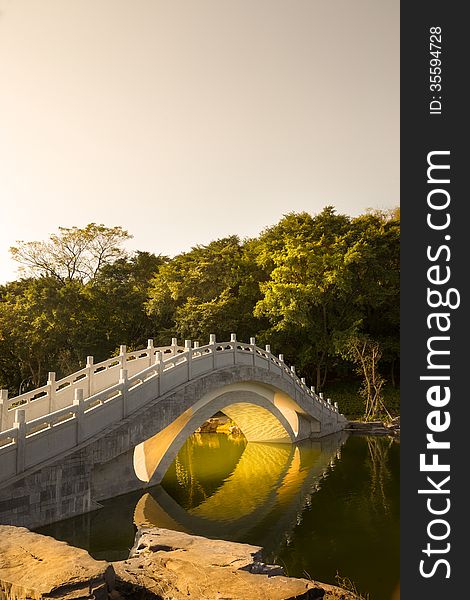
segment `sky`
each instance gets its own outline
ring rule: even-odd
[[[18,240],[45,240],[60,227],[84,226],[91,222],[124,227],[134,236],[126,248],[171,255],[228,235],[254,236],[290,211],[317,213],[330,204],[341,213],[356,215],[370,208],[388,209],[399,205],[399,0],[134,0],[0,0],[0,283],[17,278],[16,265],[10,258],[9,249]]]

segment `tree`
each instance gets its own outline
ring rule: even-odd
[[[231,332],[237,332],[241,340],[255,334],[260,324],[253,314],[254,305],[261,296],[259,288],[259,280],[264,276],[261,268],[256,264],[251,242],[241,243],[236,235],[210,242],[207,246],[197,246],[190,251],[179,255],[160,267],[150,286],[147,311],[154,319],[157,327],[167,339],[170,335],[204,341],[212,331],[222,338],[227,338]]]
[[[378,366],[381,356],[381,351],[380,346],[377,341],[371,339],[366,336],[354,335],[349,338],[343,348],[342,354],[347,359],[351,360],[356,365],[356,371],[362,378],[360,393],[364,400],[365,405],[364,412],[364,418],[366,421],[375,419],[382,408],[391,419],[391,416],[384,405],[382,391],[385,381],[379,372]]]
[[[305,213],[286,215],[278,224],[266,230],[259,238],[259,262],[270,271],[269,279],[260,285],[263,297],[256,305],[255,314],[269,319],[271,326],[265,333],[284,349],[289,360],[294,360],[299,367],[314,379],[317,389],[322,390],[331,367],[340,367],[341,359],[335,341],[338,335],[345,336],[358,332],[367,333],[378,339],[388,353],[387,358],[393,361],[398,354],[399,258],[399,224],[395,214],[371,213],[352,219],[344,215],[337,215],[332,207],[327,207],[315,217]]]
[[[35,241],[29,242],[19,241],[18,245],[10,248],[12,258],[20,264],[20,270],[23,275],[35,277],[51,277],[63,283],[76,280],[85,283],[94,279],[105,266],[125,255],[121,247],[122,243],[133,236],[120,227],[109,228],[102,225],[91,223],[83,228],[74,227],[70,228],[60,227],[59,234],[52,234],[48,241]]]
[[[273,265],[269,280],[261,284],[262,298],[256,305],[255,314],[269,318],[272,327],[266,333],[286,349],[285,354],[315,380],[317,389],[321,390],[325,383],[329,366],[335,357],[334,332],[349,329],[360,317],[360,313],[352,301],[354,292],[348,263],[353,260],[354,252],[346,243],[345,236],[350,226],[349,218],[343,215],[336,215],[332,207],[327,207],[314,218],[306,213],[286,215],[280,223],[269,229],[261,236],[259,259],[264,266]]]
[[[145,313],[144,304],[147,298],[148,283],[155,271],[166,259],[146,252],[137,252],[133,257],[120,259],[102,267],[94,280],[87,283],[78,280],[62,281],[54,277],[44,277],[23,279],[0,288],[0,384],[9,388],[16,394],[20,386],[24,389],[26,384],[36,387],[44,383],[48,371],[56,371],[59,378],[84,366],[87,355],[93,355],[97,361],[107,358],[124,342],[130,347],[142,347],[155,329],[153,322]]]
[[[29,382],[33,388],[44,383],[48,371],[55,371],[63,375],[73,371],[84,361],[91,338],[99,336],[99,328],[89,318],[93,311],[83,285],[75,280],[64,284],[51,277],[42,277],[37,279],[26,279],[3,286],[1,291],[0,306],[0,354],[3,360],[6,356],[9,365],[15,365],[15,369],[11,372],[3,361],[2,383],[14,391],[21,381]]]
[[[399,361],[400,307],[400,217],[399,208],[391,211],[370,211],[353,219],[347,242],[352,245],[355,243],[360,245],[360,259],[352,266],[352,276],[356,279],[358,292],[355,301],[362,314],[362,331],[380,344],[382,355],[381,364],[387,366],[387,377],[395,388]]]
[[[123,343],[131,347],[137,348],[146,345],[147,339],[155,337],[156,332],[154,320],[147,315],[145,308],[149,284],[158,269],[168,261],[167,257],[155,255],[151,253],[137,251],[133,256],[119,259],[103,268],[89,287],[89,292],[93,307],[94,318],[100,329],[102,338],[100,352],[104,350],[111,352],[118,346]]]

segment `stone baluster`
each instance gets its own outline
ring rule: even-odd
[[[8,412],[8,389],[1,389],[0,392],[0,431],[8,428],[7,424]]]
[[[336,412],[339,412],[338,407],[338,402],[334,402],[334,407]]]
[[[94,375],[94,357],[92,356],[87,356],[86,364],[87,374],[87,397],[89,397],[93,395],[94,391],[93,385]]]
[[[176,356],[178,347],[178,343],[177,338],[173,337],[171,343],[171,349],[172,353],[171,354],[172,356]]]
[[[305,377],[303,377],[301,378],[301,382],[304,386],[306,385],[306,381]]]
[[[154,357],[153,355],[154,351],[154,340],[152,339],[148,339],[147,343],[148,363],[148,367],[152,366]]]
[[[73,404],[75,409],[76,429],[76,443],[79,444],[83,441],[84,437],[84,422],[84,396],[83,389],[77,388],[74,392],[74,397]]]
[[[126,345],[120,345],[119,359],[120,363],[120,369],[124,369],[126,365],[126,354],[127,350]]]
[[[128,414],[127,397],[127,392],[128,370],[126,369],[120,369],[119,383],[121,387],[122,403],[122,418],[126,418]]]
[[[209,345],[213,347],[211,348],[212,356],[212,368],[215,369],[216,363],[216,346],[215,348],[216,342],[216,335],[214,334],[210,334],[209,337]]]
[[[271,348],[270,344],[266,344],[265,346],[265,350],[267,355],[266,358],[268,367],[267,365],[268,370],[272,369],[271,368]]]
[[[284,353],[283,355],[282,353],[278,355],[278,358],[281,364],[281,376],[284,377],[285,375],[284,355]]]
[[[48,412],[50,413],[56,410],[55,396],[56,372],[49,372],[48,374],[47,387],[47,391],[49,399],[49,408]]]
[[[250,337],[250,343],[252,355],[253,359],[252,357],[253,366],[255,366],[256,362],[256,341],[255,337]]]
[[[23,472],[25,465],[25,457],[26,435],[26,420],[25,409],[16,409],[15,414],[15,421],[14,419],[13,427],[17,430],[16,435],[16,446],[17,450],[16,461],[16,470],[17,474]]]
[[[236,333],[231,333],[230,337],[230,341],[233,345],[232,352],[233,350],[233,364],[235,365],[237,361],[237,344]]]
[[[192,341],[190,340],[185,340],[185,352],[187,352],[187,372],[188,382],[192,377]]]
[[[193,345],[194,349],[196,349],[200,347],[200,343],[199,341],[195,341]]]

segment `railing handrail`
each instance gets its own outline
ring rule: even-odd
[[[94,366],[114,364],[117,360],[121,368],[116,370],[117,380],[101,390],[84,397],[83,388],[76,388],[73,402],[60,408],[35,417],[27,422],[25,406],[20,406],[15,412],[15,422],[13,426],[0,432],[0,455],[14,447],[16,451],[16,475],[24,470],[24,456],[24,450],[19,451],[34,436],[41,436],[64,425],[72,420],[76,423],[75,436],[67,447],[69,451],[85,440],[95,436],[148,403],[151,399],[146,399],[144,403],[128,406],[126,398],[128,393],[152,380],[158,380],[158,390],[155,399],[182,385],[181,378],[176,378],[170,386],[162,391],[163,382],[167,379],[171,383],[170,373],[180,365],[187,364],[187,381],[227,367],[224,361],[216,366],[216,354],[226,352],[234,353],[233,364],[249,364],[245,361],[239,362],[236,357],[237,353],[252,353],[254,365],[262,366],[268,370],[272,369],[271,364],[275,365],[283,377],[287,377],[295,384],[294,400],[298,400],[297,391],[310,398],[319,409],[340,413],[335,402],[335,406],[307,386],[305,380],[298,377],[294,367],[290,367],[283,361],[283,355],[273,356],[268,345],[264,350],[256,346],[252,337],[252,343],[248,344],[233,339],[229,342],[216,342],[214,338],[206,345],[193,347],[188,340],[183,348],[175,344],[159,348],[149,348],[132,352],[122,352],[119,357],[113,357]],[[104,420],[86,431],[79,434],[80,424],[90,411],[99,410],[117,400],[122,403],[113,405],[123,409],[118,415],[114,414],[109,422]],[[125,369],[127,358],[138,354],[149,359],[150,365],[128,377]],[[191,365],[213,354],[212,368],[192,377]],[[49,460],[61,453],[49,448],[45,460]],[[256,363],[256,356],[262,357],[263,361]]]
[[[55,394],[59,394],[70,386],[83,380],[90,370],[95,374],[105,369],[120,367],[133,360],[144,358],[153,360],[157,352],[161,352],[164,364],[163,371],[174,366],[179,362],[184,362],[189,354],[193,361],[209,352],[220,351],[233,351],[238,350],[256,353],[270,360],[290,376],[303,391],[327,408],[335,409],[330,403],[326,402],[307,386],[285,362],[271,353],[270,350],[260,348],[253,344],[248,344],[235,339],[228,342],[213,342],[202,346],[192,347],[186,347],[175,344],[157,347],[149,346],[145,348],[125,352],[107,359],[98,363],[93,363],[59,380],[44,385],[16,397],[8,398],[4,411],[10,413],[19,408],[27,409],[30,402],[35,402],[47,396],[53,384]],[[129,378],[129,382],[152,368],[151,364]],[[109,386],[85,398],[90,398],[108,390]],[[39,419],[57,411],[46,411]],[[37,399],[35,397],[42,393],[45,394]],[[73,401],[65,407],[73,406]]]
[[[54,394],[60,394],[72,385],[81,381],[87,377],[91,371],[95,374],[106,369],[117,367],[123,363],[142,358],[147,358],[159,351],[163,354],[180,353],[184,352],[184,347],[175,345],[156,347],[152,345],[141,349],[130,351],[117,355],[96,363],[93,362],[69,375],[58,380],[54,380],[27,392],[13,397],[8,397],[7,401],[3,401],[3,412],[10,413],[19,408],[27,408],[31,402],[37,402],[48,397],[52,387]]]

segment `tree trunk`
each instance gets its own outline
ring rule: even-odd
[[[317,393],[321,391],[322,388],[321,383],[321,367],[320,363],[317,363],[316,368],[316,389]]]

